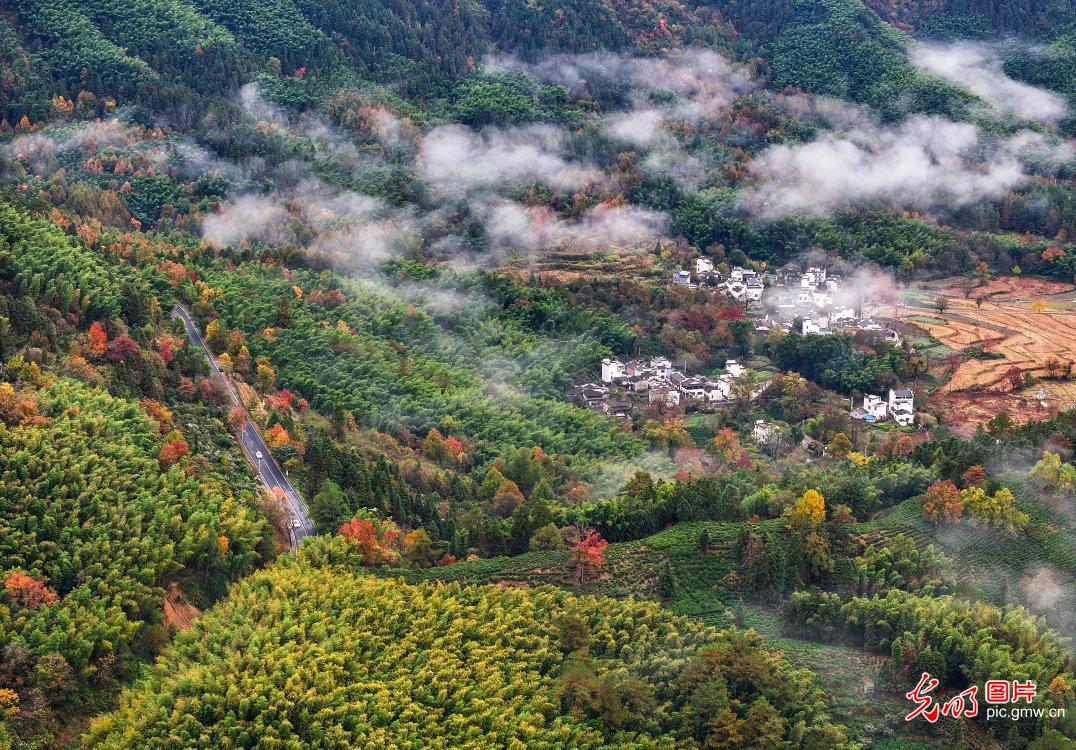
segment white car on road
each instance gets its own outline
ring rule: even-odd
[[[256,451],[255,454],[256,459],[260,461],[261,459],[262,461],[264,457],[263,455],[260,451]]]

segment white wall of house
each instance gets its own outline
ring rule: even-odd
[[[617,359],[606,358],[602,360],[602,378],[603,382],[610,383],[614,380],[625,376],[625,370],[624,363]]]

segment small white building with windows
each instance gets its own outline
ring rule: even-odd
[[[707,394],[706,394],[708,402],[715,403],[730,400],[732,396],[732,378],[729,374],[721,375],[717,380],[708,381]]]
[[[691,272],[687,270],[678,270],[673,273],[672,282],[674,285],[681,286],[689,286],[691,283]]]
[[[752,438],[757,445],[766,445],[780,438],[781,429],[779,425],[773,424],[760,419],[756,421],[752,429]]]
[[[914,393],[909,389],[890,389],[889,394],[888,409],[891,417],[899,426],[911,426],[914,422],[915,417],[914,410]]]
[[[670,360],[664,357],[655,357],[650,361],[650,366],[653,370],[655,375],[662,378],[668,378],[671,374],[673,370]]]
[[[625,378],[627,375],[625,364],[623,361],[617,358],[604,358],[601,363],[602,372],[601,376],[602,382],[609,383]]]
[[[759,280],[753,280],[746,282],[744,294],[748,302],[761,302],[764,290],[764,284]]]
[[[865,414],[865,420],[871,422],[883,421],[887,418],[888,412],[888,403],[879,396],[874,394],[866,394],[863,398],[863,410]]]
[[[695,260],[695,270],[696,274],[700,275],[711,274],[714,270],[714,263],[710,258],[704,257],[700,257]]]

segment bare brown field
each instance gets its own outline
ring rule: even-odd
[[[980,285],[974,280],[957,277],[942,280],[935,283],[926,285],[931,291],[953,298],[966,298],[971,299],[982,298],[994,301],[1027,302],[1072,291],[1072,284],[1045,279],[1004,277],[990,280],[984,285]]]
[[[1002,411],[1006,412],[1018,423],[1046,419],[1056,414],[1058,401],[1052,399],[1044,403],[1034,398],[1039,386],[1035,386],[1026,393],[987,391],[978,392],[972,391],[939,391],[931,397],[930,402],[941,414],[941,421],[955,433],[970,438],[978,426],[989,422],[991,418]]]
[[[1076,363],[1076,310],[1034,310],[1032,304],[989,301],[977,306],[975,301],[966,299],[950,299],[944,313],[931,314],[945,323],[915,322],[942,343],[958,351],[976,345],[984,351],[1001,354],[1005,358],[989,360],[968,359],[960,364],[946,389],[953,391],[974,389],[1008,392],[1015,386],[1007,374],[1015,368],[1025,375],[1037,377],[1056,377]],[[1056,362],[1061,366],[1051,369],[1049,365]]]
[[[177,583],[173,581],[169,585],[165,594],[163,610],[163,617],[166,624],[180,630],[185,630],[190,627],[194,620],[201,615],[201,611],[185,599]]]

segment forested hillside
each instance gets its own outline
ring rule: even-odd
[[[409,745],[430,748],[686,748],[747,743],[835,748],[847,746],[841,727],[831,723],[807,674],[793,670],[750,635],[717,632],[665,614],[656,604],[578,598],[549,588],[513,591],[494,587],[410,585],[355,574],[340,564],[349,554],[340,540],[305,551],[298,559],[251,577],[220,607],[181,638],[113,716],[95,722],[86,746],[93,748],[132,748],[166,742],[177,748],[249,746],[253,738],[295,748],[319,744],[346,747]]]
[[[0,721],[0,738],[8,726],[24,741],[43,744],[74,717],[107,705],[110,696],[168,641],[170,624],[163,619],[161,605],[166,587],[179,582],[204,604],[224,594],[227,583],[263,564],[275,554],[272,533],[244,467],[237,464],[227,435],[221,448],[213,429],[222,430],[220,418],[196,403],[195,376],[208,399],[198,360],[189,358],[160,315],[159,303],[132,268],[103,263],[75,236],[6,203],[0,209],[0,354],[3,358],[0,409],[0,563],[6,595],[0,613],[4,689],[20,697]]]
[[[823,748],[1057,750],[1076,739],[1072,635],[1076,633],[1076,360],[1076,11],[1067,0],[715,0],[472,0],[131,0],[11,0],[0,20],[0,750],[159,748]],[[986,680],[1034,681],[1033,713],[1001,719],[982,711],[907,721],[908,695],[924,671],[938,678],[936,701],[985,689]]]

